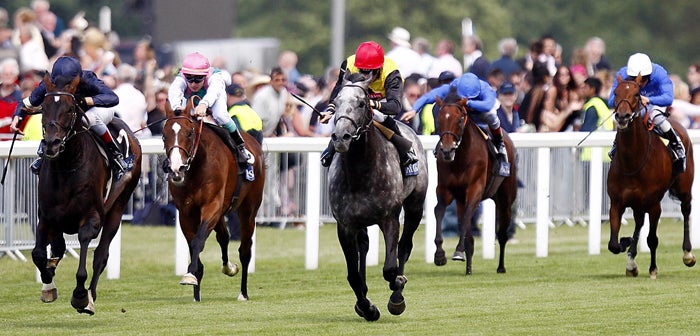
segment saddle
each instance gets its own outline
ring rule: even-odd
[[[249,164],[248,166],[247,160],[248,158],[242,156],[240,152],[233,141],[227,130],[217,125],[205,122],[203,125],[213,131],[224,143],[233,153],[239,166],[238,175],[246,175],[245,181],[252,181],[251,177],[253,173],[252,171],[248,172]]]
[[[506,177],[510,176],[510,166],[507,155],[506,157],[499,155],[498,150],[495,145],[493,141],[493,136],[490,131],[488,127],[477,124],[477,128],[483,136],[486,143],[488,152],[491,159],[496,161],[499,164],[493,165],[493,174],[499,176]]]

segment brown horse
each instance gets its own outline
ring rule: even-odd
[[[71,299],[71,304],[78,312],[93,315],[95,311],[94,302],[97,298],[96,288],[99,278],[107,263],[110,243],[120,227],[122,214],[139,180],[141,171],[141,149],[138,141],[125,123],[116,117],[109,126],[114,136],[134,159],[133,168],[117,181],[111,171],[108,158],[103,153],[95,137],[84,124],[85,114],[77,105],[77,101],[83,98],[74,96],[80,80],[79,77],[62,87],[57,87],[46,75],[43,81],[47,91],[42,106],[43,111],[42,124],[44,131],[44,162],[40,167],[38,188],[39,218],[36,234],[36,243],[32,253],[33,262],[39,270],[43,284],[41,301],[52,302],[57,299],[57,289],[53,282],[56,267],[66,251],[63,234],[77,234],[80,245],[80,258],[76,276],[77,284]],[[101,231],[101,235],[93,257],[93,272],[88,291],[84,288],[87,278],[86,260],[90,241],[97,238]],[[47,255],[47,245],[51,245],[51,259]]]
[[[505,132],[503,138],[505,142],[510,166],[510,174],[507,178],[497,174],[499,163],[495,156],[495,150],[492,155],[489,148],[491,145],[485,134],[470,117],[466,105],[466,99],[460,98],[453,89],[443,100],[437,97],[436,102],[440,108],[438,116],[438,129],[440,140],[436,149],[438,176],[438,184],[436,191],[438,202],[434,210],[437,223],[435,242],[437,248],[434,257],[434,263],[439,266],[446,265],[445,251],[442,246],[443,240],[441,227],[446,208],[454,199],[457,203],[457,210],[460,233],[460,238],[452,259],[466,261],[466,275],[471,274],[474,249],[474,240],[472,234],[472,217],[481,201],[488,198],[494,199],[497,211],[497,236],[500,248],[498,273],[506,273],[504,263],[505,247],[508,240],[507,230],[512,216],[512,205],[516,198],[517,188],[516,156],[514,146]]]
[[[216,238],[221,248],[222,260],[222,272],[230,277],[238,273],[238,266],[229,262],[228,256],[229,232],[224,218],[228,212],[236,210],[240,221],[241,240],[239,255],[242,267],[241,291],[237,300],[248,300],[247,286],[248,268],[252,255],[252,237],[255,227],[255,218],[262,201],[265,173],[264,160],[261,147],[255,139],[245,132],[241,132],[249,151],[253,154],[255,159],[254,168],[255,180],[251,182],[245,180],[238,165],[236,156],[225,140],[230,142],[228,133],[219,127],[188,116],[174,116],[173,111],[168,111],[163,131],[164,148],[170,164],[164,167],[169,176],[168,181],[169,189],[179,213],[181,229],[189,245],[190,261],[187,272],[182,278],[180,285],[193,285],[194,301],[201,301],[200,286],[204,271],[204,267],[199,257],[212,230],[216,231]],[[190,99],[185,111],[192,111],[193,100]]]
[[[612,160],[607,179],[607,191],[611,201],[610,212],[610,237],[608,248],[614,255],[623,252],[629,247],[626,270],[627,276],[638,276],[638,269],[635,260],[640,231],[644,221],[644,215],[649,214],[649,232],[647,243],[650,249],[651,259],[649,271],[652,278],[656,278],[657,273],[656,258],[656,250],[658,245],[657,228],[661,212],[661,201],[667,190],[673,198],[680,200],[684,223],[684,235],[682,248],[684,252],[683,263],[691,268],[696,262],[695,256],[690,252],[692,248],[689,236],[689,215],[691,211],[691,192],[694,174],[693,148],[685,129],[672,119],[667,119],[681,138],[686,150],[687,160],[685,172],[673,176],[671,157],[665,145],[648,127],[643,116],[648,115],[650,111],[641,111],[647,108],[641,104],[640,93],[641,76],[632,81],[624,81],[618,76],[618,85],[615,91],[615,118],[617,122],[617,132],[616,137],[617,151]],[[625,237],[618,239],[622,215],[627,206],[632,208],[635,222],[633,237]]]

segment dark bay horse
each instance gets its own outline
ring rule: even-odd
[[[438,97],[436,101],[440,109],[438,116],[438,130],[440,138],[436,151],[437,158],[438,184],[436,191],[438,203],[434,209],[437,223],[435,242],[436,248],[434,263],[439,266],[446,265],[445,251],[442,246],[443,240],[441,227],[446,208],[452,201],[456,200],[460,238],[452,259],[466,261],[466,275],[471,274],[474,249],[474,240],[472,234],[472,217],[481,201],[490,198],[496,203],[497,233],[500,249],[498,273],[506,273],[504,263],[505,247],[508,240],[507,230],[512,216],[512,206],[517,194],[516,154],[512,142],[505,132],[503,136],[506,145],[510,168],[510,174],[507,178],[496,174],[499,164],[494,154],[490,153],[491,141],[487,139],[486,135],[470,117],[466,104],[466,99],[460,98],[453,89],[443,100]]]
[[[337,222],[337,235],[345,257],[348,275],[347,279],[356,296],[355,312],[370,322],[380,318],[380,310],[367,298],[366,269],[366,257],[369,245],[367,227],[377,223],[383,234],[386,249],[383,276],[392,292],[388,305],[389,312],[397,316],[405,310],[405,303],[402,292],[407,280],[404,274],[404,267],[410,255],[413,245],[412,239],[422,217],[428,179],[424,150],[420,141],[410,128],[400,123],[402,135],[413,142],[413,147],[419,158],[419,172],[417,176],[403,177],[397,151],[373,123],[373,113],[369,107],[368,88],[370,80],[359,74],[353,74],[346,80],[335,101],[337,107],[335,129],[332,135],[332,141],[337,152],[329,169],[329,198],[332,212]],[[404,227],[401,236],[399,218],[402,208],[405,216]]]
[[[690,268],[696,263],[696,258],[691,252],[692,248],[689,235],[689,215],[691,211],[691,192],[694,176],[693,148],[685,128],[670,118],[668,120],[681,138],[686,151],[687,159],[685,172],[673,176],[671,157],[665,145],[640,116],[646,107],[641,104],[640,93],[641,76],[633,81],[625,81],[618,77],[619,84],[615,90],[615,118],[617,122],[617,131],[616,138],[617,150],[612,160],[607,179],[607,193],[611,200],[610,211],[610,237],[608,248],[614,255],[623,252],[629,247],[626,274],[630,276],[638,276],[638,268],[635,260],[640,231],[644,223],[645,214],[649,215],[649,234],[647,238],[651,258],[649,271],[651,278],[657,278],[656,251],[658,245],[657,228],[661,212],[661,202],[667,190],[670,196],[680,201],[684,224],[684,235],[682,247],[684,252],[683,261]],[[633,236],[618,238],[622,215],[627,207],[632,208],[635,225]]]
[[[134,168],[117,181],[112,174],[108,159],[83,121],[86,114],[76,105],[78,98],[74,94],[80,81],[79,77],[62,87],[57,87],[47,75],[44,79],[47,92],[42,105],[42,126],[44,130],[44,162],[41,166],[38,185],[38,205],[39,219],[36,234],[36,243],[32,253],[33,262],[40,272],[43,285],[41,300],[46,303],[57,300],[57,290],[53,280],[56,268],[66,249],[63,234],[77,234],[80,245],[80,259],[76,276],[77,284],[71,299],[71,305],[80,313],[94,314],[98,280],[107,263],[110,243],[120,227],[122,214],[139,180],[141,171],[141,149],[138,141],[125,123],[116,117],[110,125],[115,139],[127,148],[127,156],[132,155],[134,159]],[[86,266],[89,241],[97,238],[101,231],[101,235],[93,257],[93,272],[89,288],[84,288],[88,274]],[[51,244],[51,259],[47,255],[47,247]],[[116,125],[118,136],[113,132]]]
[[[231,142],[228,133],[224,129],[189,116],[176,116],[169,110],[163,130],[163,138],[165,150],[169,163],[165,170],[169,174],[168,183],[169,189],[180,216],[180,227],[189,245],[190,261],[187,273],[181,278],[180,285],[193,285],[194,301],[201,301],[200,287],[204,272],[204,267],[199,257],[212,230],[216,231],[216,239],[220,246],[222,257],[222,272],[231,277],[238,273],[238,266],[230,262],[228,256],[229,233],[225,218],[226,213],[236,210],[240,221],[241,240],[239,254],[243,272],[241,282],[241,291],[237,300],[248,300],[247,286],[248,268],[252,255],[252,238],[255,227],[255,218],[262,201],[265,173],[263,153],[260,145],[254,138],[245,132],[241,132],[248,149],[255,157],[254,169],[255,181],[249,182],[241,175],[236,156],[224,140]],[[185,112],[193,109],[193,99],[189,99]]]

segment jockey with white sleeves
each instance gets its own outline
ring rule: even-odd
[[[452,87],[456,87],[456,91],[459,96],[467,99],[466,107],[470,110],[476,112],[474,116],[478,121],[487,123],[493,136],[493,142],[500,156],[507,162],[507,155],[497,111],[500,105],[496,98],[496,92],[488,83],[480,79],[472,73],[466,73],[455,79],[449,84],[445,84],[434,89],[420,97],[413,105],[413,110],[420,111],[427,104],[434,103],[437,97],[444,99],[448,94]]]
[[[176,115],[180,114],[185,107],[188,99],[193,96],[197,95],[200,99],[194,110],[194,115],[204,118],[207,114],[207,109],[211,110],[214,121],[228,131],[238,150],[249,166],[253,163],[253,155],[245,148],[245,144],[239,130],[227,111],[227,95],[225,89],[227,85],[227,80],[219,69],[211,67],[208,59],[200,53],[194,52],[185,56],[180,71],[171,84],[168,91],[168,99],[172,109]]]
[[[608,106],[615,108],[615,89],[618,85],[618,76],[626,80],[634,80],[638,75],[642,75],[642,81],[640,85],[640,97],[642,105],[646,107],[642,109],[642,116],[646,113],[650,113],[649,119],[653,121],[654,127],[662,133],[664,138],[669,139],[669,145],[672,150],[674,166],[678,167],[680,172],[685,171],[685,150],[682,141],[667,119],[666,110],[673,102],[674,96],[673,84],[665,68],[658,64],[652,63],[648,55],[641,53],[635,53],[629,57],[627,65],[621,68],[617,73],[615,77],[608,102]],[[616,149],[614,142],[609,154],[612,159]]]

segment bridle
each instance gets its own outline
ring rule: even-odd
[[[61,137],[59,145],[59,154],[65,150],[65,143],[78,134],[83,133],[89,129],[83,125],[80,131],[76,130],[75,125],[79,116],[87,120],[84,111],[81,110],[77,104],[77,99],[73,93],[62,91],[56,91],[54,92],[47,92],[44,98],[56,96],[66,96],[72,98],[72,103],[70,109],[67,113],[70,113],[71,117],[69,124],[65,126],[60,123],[56,120],[47,121],[46,125],[42,129],[44,136],[47,128],[52,127],[63,131],[64,133],[63,137]]]
[[[348,84],[343,87],[356,87],[362,89],[364,94],[363,98],[365,109],[367,116],[366,121],[363,121],[358,127],[358,123],[348,115],[341,115],[336,118],[335,122],[336,124],[342,119],[347,119],[355,128],[355,133],[351,136],[352,141],[356,140],[361,137],[362,134],[368,131],[373,119],[373,114],[369,106],[369,95],[367,91],[363,86],[354,84]]]
[[[454,103],[446,103],[439,108],[441,112],[445,107],[450,106],[457,107],[460,113],[459,126],[460,126],[459,133],[455,133],[448,130],[440,133],[439,137],[438,146],[441,144],[444,136],[449,135],[453,136],[455,139],[455,147],[459,147],[464,133],[465,128],[469,119],[468,114],[466,108],[462,104]]]
[[[630,123],[639,116],[642,110],[642,107],[640,107],[641,96],[639,84],[633,81],[624,81],[619,84],[625,83],[637,87],[637,93],[631,98],[619,98],[616,94],[616,101],[614,107],[616,118],[615,118],[618,122],[618,124],[624,124],[626,125]],[[624,104],[628,106],[632,112],[631,114],[626,114],[623,116],[618,115],[619,108]],[[634,98],[635,104],[630,100]],[[646,106],[643,107],[646,113]]]
[[[170,157],[171,152],[176,149],[180,150],[184,153],[187,158],[184,164],[185,171],[188,171],[194,158],[195,157],[199,146],[203,124],[203,119],[200,119],[196,132],[196,136],[191,148],[187,149],[174,142],[173,146],[166,150],[166,157]],[[191,124],[195,124],[190,117],[184,116],[175,116],[167,119],[166,122],[169,120],[175,120],[176,123],[179,120],[184,120]],[[190,129],[195,132],[195,127],[191,125]],[[162,137],[165,144],[165,132]]]

